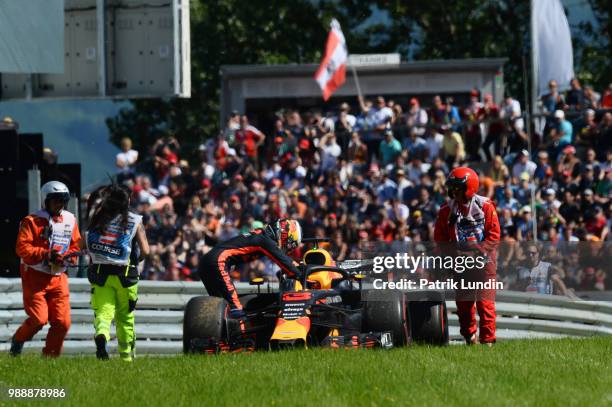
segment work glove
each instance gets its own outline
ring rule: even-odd
[[[47,259],[49,263],[60,266],[64,264],[64,257],[59,251],[55,249],[51,249],[48,253],[48,255]]]

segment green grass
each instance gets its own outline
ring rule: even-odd
[[[0,387],[56,387],[68,389],[68,398],[60,405],[151,406],[213,405],[340,406],[437,405],[445,406],[522,405],[576,405],[587,406],[612,405],[612,338],[529,340],[499,343],[494,348],[457,346],[438,348],[415,346],[407,349],[379,350],[302,350],[267,353],[210,356],[140,357],[130,365],[116,358],[102,363],[91,357],[65,357],[54,360],[47,360],[32,354],[12,359],[6,354],[0,355]],[[1,396],[0,403],[8,403]]]

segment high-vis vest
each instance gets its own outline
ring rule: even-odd
[[[49,251],[54,249],[60,254],[65,254],[68,250],[70,246],[74,229],[76,225],[76,220],[74,215],[68,211],[62,210],[59,217],[56,217],[61,220],[56,223],[46,210],[42,209],[33,214],[33,216],[46,219],[49,225],[43,229],[43,234],[49,243]],[[38,271],[54,275],[59,275],[66,271],[66,266],[50,265],[46,260],[36,264],[27,266]],[[22,259],[21,263],[25,264]]]
[[[132,248],[132,241],[136,233],[138,226],[142,221],[142,216],[129,212],[128,215],[127,230],[123,229],[121,225],[121,215],[112,220],[102,233],[95,231],[89,231],[87,234],[87,243],[88,251],[94,264],[107,264],[121,266],[128,265]]]

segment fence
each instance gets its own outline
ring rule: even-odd
[[[497,295],[497,335],[500,340],[526,338],[586,337],[600,335],[612,335],[612,302],[571,300],[564,297],[501,291]],[[136,317],[137,350],[138,354],[177,354],[182,352],[182,331],[183,309],[190,297],[206,294],[201,282],[169,282],[141,281],[139,285],[139,298]],[[90,285],[86,279],[70,278],[72,316],[72,324],[63,349],[68,354],[95,354],[93,339],[93,313],[90,307]],[[20,279],[0,279],[0,351],[8,351],[11,336],[26,317],[23,307]],[[451,340],[460,339],[455,303],[448,301]],[[39,351],[44,345],[44,339],[48,330],[47,325],[25,346],[25,351]],[[240,282],[237,287],[240,292],[256,292],[256,288]],[[116,340],[110,342],[111,350],[116,350]],[[272,284],[269,289],[277,289]],[[268,290],[265,285],[261,290]]]

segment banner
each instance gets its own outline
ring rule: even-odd
[[[532,59],[535,84],[534,89],[538,96],[548,93],[548,82],[553,79],[557,81],[560,91],[568,89],[570,80],[574,77],[573,60],[573,53],[570,29],[562,4],[559,0],[532,0],[532,50],[533,54]]]

